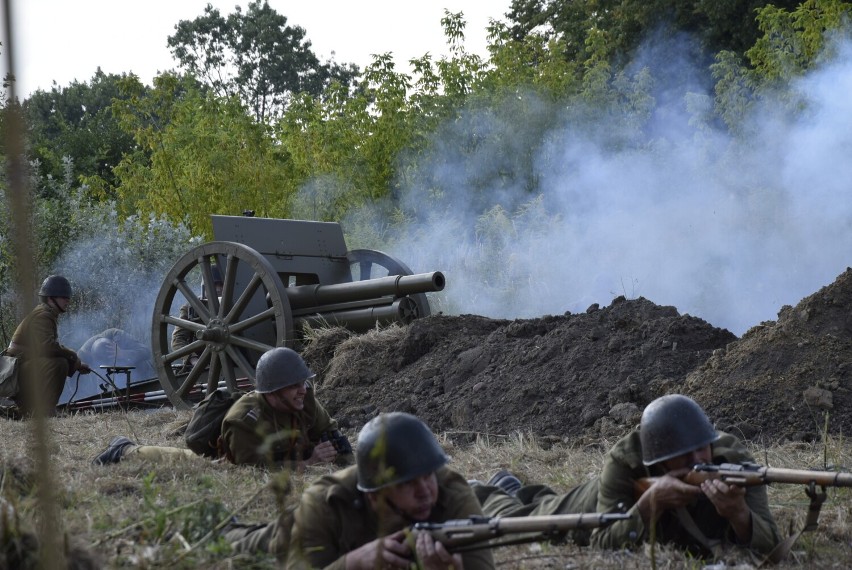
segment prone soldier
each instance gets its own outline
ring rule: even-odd
[[[473,487],[488,516],[516,516],[579,513],[590,509],[606,513],[626,508],[630,518],[595,530],[583,539],[598,547],[616,549],[634,546],[651,540],[674,545],[700,556],[710,557],[727,547],[740,547],[762,555],[770,555],[780,542],[780,536],[770,511],[765,486],[744,487],[718,480],[707,480],[697,487],[678,479],[697,464],[745,463],[754,461],[749,451],[735,436],[715,430],[699,404],[686,396],[674,394],[656,399],[644,409],[639,427],[617,442],[608,453],[600,476],[561,495],[541,485],[523,486],[515,476],[505,471],[496,474],[488,484]],[[637,496],[642,481],[650,477],[650,486]]]
[[[482,509],[464,478],[446,466],[448,459],[428,426],[416,417],[406,413],[394,412],[379,415],[366,424],[359,434],[356,450],[356,465],[321,478],[308,487],[301,496],[300,503],[290,517],[283,513],[274,523],[250,527],[234,524],[224,535],[239,550],[266,550],[285,560],[287,569],[320,568],[339,570],[371,570],[375,568],[409,568],[414,558],[427,570],[493,570],[494,563],[491,551],[486,548],[452,555],[426,531],[410,531],[411,524],[418,522],[443,522],[482,514]]]
[[[228,410],[222,422],[219,450],[221,456],[238,465],[245,464],[270,467],[289,467],[300,469],[307,465],[329,462],[345,465],[352,462],[351,447],[345,437],[339,433],[337,423],[316,399],[310,380],[316,376],[307,366],[301,356],[290,348],[279,347],[262,354],[256,368],[256,389],[240,397]],[[94,459],[92,463],[101,465],[118,462],[124,458],[135,455],[160,461],[166,457],[195,456],[194,452],[186,448],[138,445],[126,437],[120,436],[112,440],[108,448]]]

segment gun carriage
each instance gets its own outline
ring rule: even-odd
[[[361,333],[380,324],[407,323],[431,313],[425,293],[443,290],[445,282],[442,272],[414,274],[404,263],[378,250],[347,250],[342,230],[338,223],[232,216],[212,216],[215,241],[197,246],[180,258],[166,276],[155,302],[152,323],[152,347],[160,382],[173,406],[184,409],[204,394],[223,386],[230,391],[244,390],[248,382],[254,384],[256,363],[261,354],[276,346],[292,346],[305,326],[339,325]],[[173,351],[170,343],[173,326],[194,332],[194,342]],[[179,371],[182,360],[200,352],[196,365],[185,374]],[[186,303],[197,317],[190,320],[179,317],[179,307]],[[214,272],[221,274],[221,295],[214,294]]]

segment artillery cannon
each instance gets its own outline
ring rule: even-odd
[[[236,392],[255,380],[255,365],[261,354],[276,346],[291,346],[304,326],[340,325],[360,333],[378,324],[407,323],[431,313],[425,293],[443,290],[445,282],[442,272],[414,274],[405,264],[378,250],[347,250],[341,226],[337,223],[231,216],[212,216],[215,241],[197,246],[180,258],[168,273],[156,298],[152,322],[152,347],[161,385],[174,407],[186,408],[203,395],[221,386]],[[179,349],[171,350],[171,326],[194,332],[195,340]],[[176,316],[184,301],[198,318],[190,320]],[[181,360],[198,354],[197,363],[187,372],[180,372]],[[214,295],[214,271],[221,273],[221,295]]]

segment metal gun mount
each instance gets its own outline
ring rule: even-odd
[[[194,248],[177,261],[164,280],[155,303],[152,324],[153,352],[161,385],[175,407],[184,408],[222,383],[232,392],[248,378],[254,385],[256,362],[263,353],[276,346],[291,346],[304,326],[340,325],[355,331],[366,331],[378,324],[403,323],[431,314],[425,293],[443,290],[445,283],[443,273],[435,272],[414,275],[404,263],[380,251],[364,249],[348,251],[339,223],[216,215],[212,219],[215,240]],[[171,350],[171,329],[174,325],[194,332],[195,341],[179,349]],[[199,353],[197,364],[187,373],[179,373],[175,366],[184,358]],[[176,316],[184,299],[199,320],[187,320]],[[215,290],[214,270],[222,276],[222,295],[204,294]]]

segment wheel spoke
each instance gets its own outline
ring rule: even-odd
[[[172,362],[178,359],[193,353],[205,346],[205,341],[197,340],[177,350],[168,353],[162,356],[163,362],[168,363]]]
[[[225,318],[225,322],[228,323],[232,322],[235,318],[241,314],[263,281],[260,275],[255,274]]]
[[[258,352],[262,354],[275,347],[273,346],[265,344],[243,337],[232,335],[230,338],[231,344]]]
[[[210,315],[208,310],[204,303],[200,299],[189,287],[184,280],[176,280],[174,284],[177,289],[183,294],[187,301],[200,317],[203,322],[208,322],[210,319]]]
[[[372,270],[372,261],[362,260],[359,264],[359,280],[366,280],[371,278]]]
[[[250,379],[253,384],[255,381],[255,374],[253,368],[245,357],[240,351],[229,345],[225,350],[231,359],[246,377]]]
[[[230,325],[229,330],[233,333],[242,331],[262,322],[273,318],[275,314],[275,308],[268,308],[268,309],[244,320]]]
[[[236,276],[236,271],[238,264],[238,259],[231,254],[228,254],[224,265],[225,269],[223,280],[222,300],[219,309],[218,317],[222,318],[228,312],[230,307],[229,303],[233,297],[234,291],[234,287]]]
[[[200,264],[202,273],[202,278],[204,290],[210,309],[210,314],[219,315],[219,301],[216,294],[215,283],[213,278],[210,260],[208,256],[204,256],[201,260]]]
[[[219,380],[221,364],[220,359],[221,353],[214,353],[212,356],[208,372],[207,391],[206,393],[209,394],[218,389]]]
[[[188,398],[190,392],[193,386],[194,387],[205,368],[210,358],[210,349],[206,348],[202,353],[195,365],[190,371],[184,381],[178,389],[177,394],[184,398]]]
[[[234,372],[233,362],[229,361],[229,355],[223,353],[219,353],[219,360],[220,360],[227,389],[232,393],[237,391],[236,378]]]

